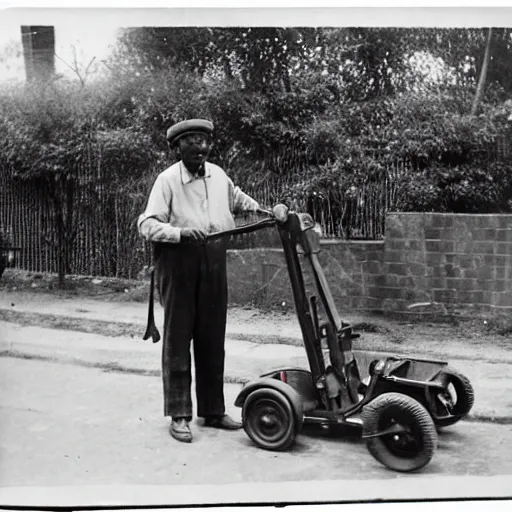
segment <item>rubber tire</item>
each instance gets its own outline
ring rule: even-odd
[[[283,451],[290,447],[293,443],[299,430],[292,404],[284,394],[272,388],[261,388],[255,390],[248,395],[244,402],[242,410],[243,426],[246,433],[253,442],[259,447],[266,450],[275,451]],[[252,416],[257,412],[256,406],[263,405],[264,402],[268,402],[269,407],[274,402],[286,421],[285,429],[282,435],[273,440],[265,439],[264,434],[256,427],[258,419]]]
[[[454,414],[460,414],[464,416],[456,418],[450,418],[435,421],[437,427],[440,428],[451,426],[459,421],[469,413],[473,406],[475,396],[474,389],[469,379],[462,374],[451,368],[448,367],[441,373],[449,375],[449,380],[454,387],[457,395],[457,400],[455,406]]]
[[[402,423],[412,427],[415,433],[415,439],[419,439],[421,447],[417,455],[410,457],[402,457],[393,452],[385,441],[385,437],[376,437],[367,439],[367,449],[374,458],[389,469],[401,472],[408,472],[420,469],[428,464],[432,458],[437,448],[437,433],[435,425],[430,415],[424,406],[414,399],[401,393],[385,393],[378,396],[363,408],[361,415],[365,431],[378,433],[381,422],[386,420],[386,416],[398,417]]]

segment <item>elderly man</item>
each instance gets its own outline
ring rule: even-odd
[[[225,354],[224,350],[227,308],[226,240],[204,243],[207,234],[235,227],[233,213],[240,211],[257,211],[258,203],[235,186],[223,169],[207,161],[212,145],[213,124],[209,120],[193,119],[174,124],[167,132],[168,145],[179,153],[180,160],[158,175],[150,193],[146,209],[138,221],[139,232],[145,239],[155,243],[155,275],[161,303],[164,308],[164,326],[162,356],[162,364],[164,399],[164,416],[171,416],[170,435],[179,441],[192,442],[192,435],[189,424],[192,419],[190,342],[193,338],[196,383],[197,415],[205,419],[205,426],[231,430],[241,428],[241,424],[226,415],[223,388]]]

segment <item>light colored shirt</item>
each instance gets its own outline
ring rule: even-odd
[[[205,162],[205,173],[204,177],[192,175],[181,161],[174,164],[158,175],[150,193],[145,211],[139,217],[137,225],[140,235],[150,242],[166,242],[177,243],[181,240],[181,228],[194,228],[204,230],[208,233],[218,232],[236,227],[233,214],[242,211],[257,211],[259,204],[235,185],[222,168],[209,162]]]

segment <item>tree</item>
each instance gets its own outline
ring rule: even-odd
[[[144,70],[155,70],[167,67],[179,68],[197,73],[202,76],[221,73],[224,78],[237,80],[245,89],[271,92],[277,88],[291,92],[289,76],[294,65],[302,65],[313,44],[318,38],[319,29],[301,28],[256,27],[197,28],[187,27],[166,27],[148,28],[128,28],[120,38],[119,54],[124,58],[124,62]]]
[[[475,115],[477,111],[478,107],[481,102],[483,94],[486,81],[488,68],[490,59],[491,49],[492,32],[492,28],[489,28],[488,31],[487,41],[485,49],[485,53],[483,63],[481,68],[479,77],[475,96],[471,111],[471,115]]]
[[[179,67],[203,74],[209,63],[208,59],[213,41],[213,30],[208,28],[180,27],[138,27],[124,30],[119,38],[119,45],[117,54],[111,60],[113,64],[121,62],[125,65],[132,66],[140,70],[154,71],[169,67]]]
[[[56,57],[66,65],[73,73],[79,80],[82,87],[84,87],[89,76],[93,71],[92,66],[96,59],[95,57],[92,57],[90,61],[86,65],[82,64],[78,58],[77,53],[77,49],[75,45],[72,45],[72,49],[73,59],[71,64],[64,60],[56,54]]]
[[[478,78],[481,74],[482,68],[487,65],[487,84],[492,85],[497,84],[502,91],[501,99],[512,92],[512,29],[493,27],[492,32],[492,47],[486,60],[486,53],[489,37],[489,30],[483,28],[417,29],[403,35],[408,34],[404,41],[404,46],[409,47],[413,44],[417,51],[427,51],[435,57],[439,57],[453,72],[458,84],[469,87],[476,87]]]
[[[69,270],[69,250],[73,237],[72,227],[74,216],[75,181],[67,170],[68,150],[74,151],[76,139],[67,115],[57,116],[54,107],[56,98],[45,88],[38,88],[38,93],[28,88],[24,94],[13,95],[10,102],[3,102],[1,110],[3,120],[2,131],[2,161],[4,169],[10,169],[12,179],[31,180],[48,199],[53,223],[55,230],[48,234],[47,241],[55,245],[58,252],[59,285],[64,287],[64,276]]]
[[[4,169],[10,169],[11,178],[25,181],[38,188],[49,207],[52,229],[46,235],[46,241],[57,250],[58,286],[66,287],[66,275],[73,271],[71,262],[78,234],[83,225],[83,209],[90,211],[107,208],[116,181],[125,181],[128,173],[135,179],[152,166],[157,153],[148,136],[135,128],[107,129],[100,115],[109,115],[102,107],[106,97],[96,88],[64,83],[25,88],[2,97],[0,105],[0,156]],[[113,262],[109,271],[115,272],[116,254],[111,258],[109,253],[108,260]],[[120,245],[115,243],[113,247],[103,248],[107,253],[118,249]],[[85,189],[90,202],[84,204],[82,199]],[[124,226],[119,226],[118,236],[122,236]]]

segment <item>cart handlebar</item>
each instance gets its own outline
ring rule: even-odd
[[[245,234],[269,227],[275,226],[277,222],[272,212],[266,210],[258,209],[258,213],[262,213],[267,215],[270,217],[253,223],[227,230],[217,232],[209,234],[206,238],[206,243],[221,238],[236,235]]]

